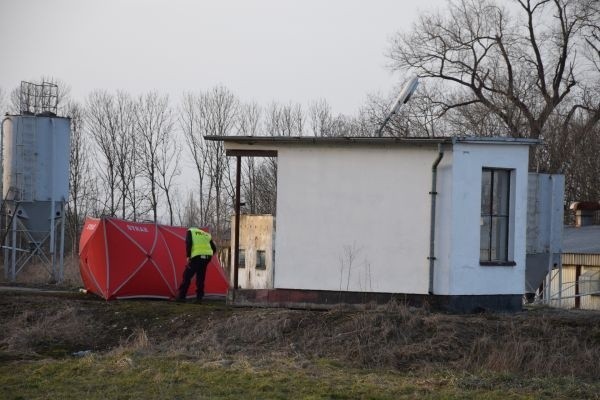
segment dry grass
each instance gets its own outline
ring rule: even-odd
[[[66,354],[73,348],[80,344],[88,342],[88,336],[94,334],[90,316],[79,313],[72,305],[64,308],[49,310],[45,309],[27,310],[15,315],[11,320],[4,324],[4,328],[0,334],[0,346],[15,355],[19,354],[30,355],[45,353],[52,355]]]
[[[20,284],[35,285],[40,285],[55,284],[52,274],[51,268],[46,264],[39,262],[34,263],[30,262],[24,266],[22,270],[18,274],[16,278],[16,283]],[[64,259],[63,280],[58,286],[68,288],[83,286],[79,269],[79,260],[78,256],[66,255]],[[2,280],[4,277],[4,263],[0,261],[0,268],[2,271],[0,275]]]
[[[284,357],[298,360],[331,359],[354,367],[381,368],[401,370],[428,370],[451,369],[476,372],[487,371],[541,376],[546,375],[600,378],[600,369],[596,368],[600,353],[600,327],[596,327],[600,315],[589,314],[590,322],[580,323],[586,319],[567,313],[538,312],[515,315],[490,315],[466,316],[437,314],[396,304],[391,304],[383,308],[357,312],[338,309],[327,312],[251,309],[208,324],[204,321],[194,324],[180,337],[156,344],[155,351],[203,360],[221,360],[244,356],[261,363],[268,362]]]
[[[279,309],[232,309],[220,303],[199,306],[137,301],[115,302],[63,299],[22,294],[29,297],[30,304],[0,296],[0,322],[4,328],[0,333],[0,351],[22,354],[52,354],[62,357],[72,351],[94,349],[115,358],[119,368],[126,368],[138,356],[166,357],[222,365],[276,365],[285,359],[297,366],[328,360],[349,367],[421,372],[447,370],[479,374],[488,372],[524,376],[570,376],[588,379],[600,379],[600,369],[596,368],[600,355],[600,313],[536,310],[516,314],[446,315],[394,303],[364,311],[347,310],[340,307],[326,312]]]
[[[108,352],[109,355],[120,357],[130,353],[145,354],[149,354],[156,353],[157,348],[150,342],[147,332],[142,328],[136,328],[131,335],[126,338],[116,347]]]
[[[584,376],[592,378],[600,378],[600,371],[597,367],[600,356],[600,327],[594,324],[582,326],[575,320],[569,318],[549,321],[545,318],[519,319],[502,323],[496,333],[487,332],[474,340],[470,347],[470,352],[463,358],[463,365],[472,370],[486,370],[499,372],[522,373],[527,375],[542,376],[549,372],[558,374],[562,376]]]

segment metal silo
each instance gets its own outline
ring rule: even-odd
[[[61,281],[63,276],[64,232],[64,211],[69,192],[70,130],[70,119],[58,116],[44,108],[34,110],[42,112],[34,113],[23,109],[23,98],[21,115],[7,115],[2,122],[2,184],[3,208],[5,220],[3,232],[4,238],[4,257],[5,275],[10,281],[14,281],[17,275],[27,263],[36,260],[46,268],[55,281]],[[53,106],[56,111],[56,101],[45,102]],[[40,89],[34,95],[46,92]]]

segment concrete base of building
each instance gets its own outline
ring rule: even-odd
[[[455,313],[502,312],[517,312],[522,310],[522,295],[518,294],[484,295],[438,295],[360,292],[312,290],[288,289],[239,289],[230,291],[227,298],[228,303],[235,306],[266,307],[277,307],[297,309],[306,309],[325,310],[341,305],[358,309],[370,308],[374,305],[382,305],[393,301],[411,307],[423,307],[435,311]]]

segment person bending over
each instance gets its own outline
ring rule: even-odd
[[[185,302],[187,293],[192,277],[196,274],[196,302],[200,304],[204,296],[204,284],[207,267],[212,257],[216,252],[216,247],[209,233],[197,228],[193,227],[188,229],[186,236],[186,250],[187,264],[183,274],[183,279],[179,291],[178,302]]]

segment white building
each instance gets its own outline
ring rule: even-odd
[[[528,164],[529,146],[538,142],[528,139],[494,138],[350,138],[207,136],[207,140],[223,141],[228,155],[237,157],[238,165],[243,156],[276,156],[278,160],[277,177],[277,211],[273,289],[257,290],[236,290],[234,295],[236,303],[316,306],[338,302],[357,303],[368,301],[386,301],[394,297],[413,303],[427,303],[444,309],[466,311],[481,309],[520,310],[525,283]]]

